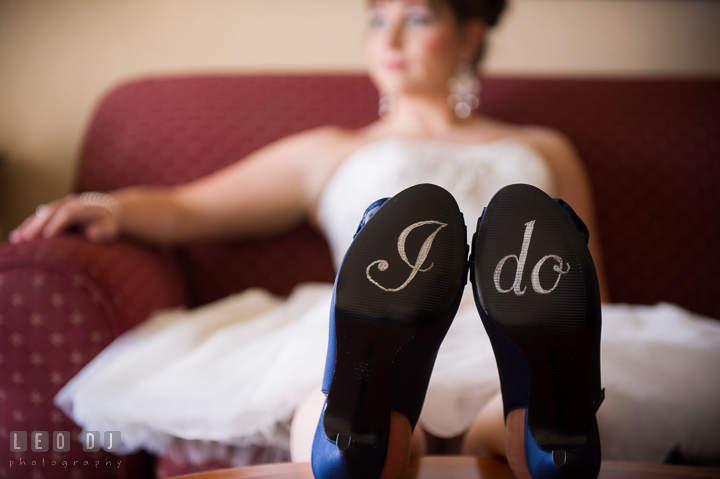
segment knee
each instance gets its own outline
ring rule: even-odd
[[[532,479],[525,459],[525,445],[524,441],[525,429],[525,419],[526,409],[514,409],[508,415],[506,429],[506,458],[511,469],[518,479]]]
[[[311,462],[312,444],[319,417],[325,400],[325,396],[318,386],[302,401],[296,409],[291,422],[290,439],[290,446],[291,460],[294,462]]]
[[[408,469],[412,448],[413,436],[411,424],[407,417],[395,411],[391,411],[390,426],[388,446],[385,464],[383,471],[379,479],[398,479],[402,477]]]
[[[476,416],[472,423],[463,440],[461,451],[464,455],[483,456],[506,456],[506,434],[502,401],[502,397],[498,394],[483,407]]]

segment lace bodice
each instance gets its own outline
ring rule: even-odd
[[[392,196],[404,189],[417,183],[432,183],[443,187],[453,194],[464,215],[470,241],[478,217],[496,191],[509,184],[525,183],[537,186],[553,196],[554,186],[552,174],[542,157],[528,145],[518,140],[506,138],[483,144],[459,144],[446,142],[389,137],[364,146],[347,157],[328,182],[319,200],[318,215],[320,225],[330,245],[336,269],[351,242],[362,214],[368,205],[379,198]]]

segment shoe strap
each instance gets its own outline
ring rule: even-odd
[[[382,198],[372,203],[365,211],[353,238],[354,239],[367,222],[371,219],[374,215],[390,198]]]
[[[589,232],[586,225],[582,220],[572,208],[572,207],[563,200],[558,198],[553,198],[563,209],[573,222],[575,226],[578,231],[582,236],[587,245],[589,241]]]

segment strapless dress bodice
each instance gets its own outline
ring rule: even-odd
[[[418,183],[433,183],[446,189],[454,196],[465,218],[469,237],[475,229],[475,223],[494,193],[504,186],[515,183],[527,183],[542,189],[552,196],[555,188],[552,173],[543,158],[531,147],[520,140],[505,138],[482,144],[460,144],[441,141],[387,137],[364,146],[348,156],[335,172],[322,192],[318,206],[319,223],[330,245],[336,269],[351,242],[360,219],[367,206],[379,198],[391,197],[406,188]]]

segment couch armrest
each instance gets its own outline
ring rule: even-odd
[[[184,304],[184,297],[180,274],[169,254],[124,241],[107,244],[92,243],[78,236],[65,236],[16,245],[0,244],[0,435],[12,431],[71,431],[74,438],[79,432],[78,428],[53,405],[52,399],[60,388],[117,336],[141,322],[154,310]],[[33,452],[14,453],[5,447],[0,455],[6,466],[9,460],[23,458],[28,463],[33,460]],[[63,454],[63,459],[83,461],[90,459],[78,443],[73,443],[69,452]],[[56,477],[71,478],[86,471],[72,471],[70,466]],[[115,464],[115,470],[99,471],[97,477],[115,477],[118,469]],[[23,477],[46,472],[28,467],[21,471]],[[108,455],[114,464],[118,458]],[[98,458],[107,454],[100,450]]]
[[[0,306],[4,298],[12,307],[8,312],[16,310],[23,305],[31,308],[41,290],[50,292],[51,296],[45,299],[57,308],[68,300],[49,291],[45,284],[49,275],[58,275],[75,289],[82,288],[101,309],[106,316],[110,330],[115,337],[141,322],[154,310],[184,304],[184,296],[180,273],[174,261],[168,253],[126,241],[103,244],[95,243],[78,236],[65,236],[51,239],[35,241],[18,245],[0,244]]]

